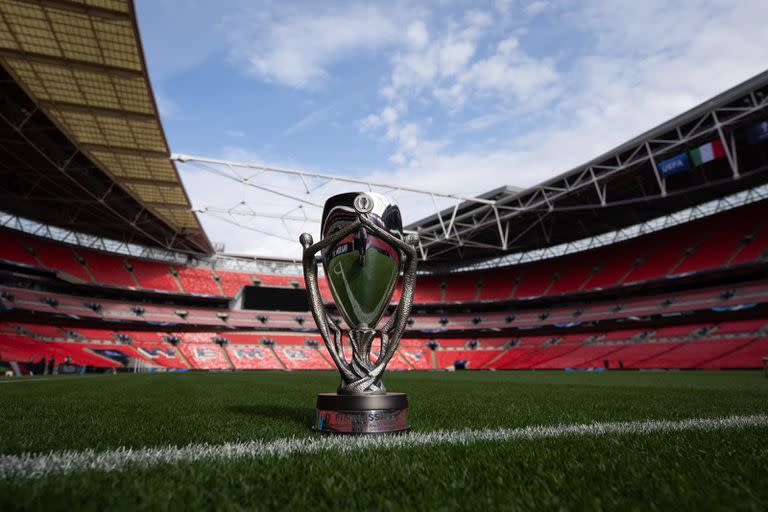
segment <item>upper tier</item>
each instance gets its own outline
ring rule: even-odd
[[[768,259],[768,201],[762,201],[622,242],[591,250],[509,267],[452,274],[449,280],[446,275],[419,276],[415,299],[417,303],[454,303],[531,298],[615,287],[756,263]],[[107,253],[26,235],[16,231],[0,230],[0,260],[53,270],[69,281],[135,289],[156,290],[181,294],[198,294],[234,297],[242,286],[256,283],[274,287],[304,287],[303,276],[256,274],[214,269],[208,266],[189,267]],[[320,279],[323,296],[330,299],[326,282]],[[399,300],[399,293],[395,293],[393,300]]]

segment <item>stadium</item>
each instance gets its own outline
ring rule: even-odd
[[[318,436],[310,431],[315,393],[335,389],[339,377],[310,312],[297,240],[295,259],[231,255],[213,247],[176,168],[191,163],[236,167],[250,164],[171,153],[151,85],[132,1],[1,0],[0,11],[0,365],[5,378],[0,379],[0,509],[148,508],[577,509],[765,509],[768,504],[768,415],[768,189],[768,70],[590,160],[530,188],[500,186],[477,197],[441,196],[452,201],[403,229],[418,236],[419,268],[413,308],[402,339],[385,376],[388,388],[409,392],[412,432],[401,436],[360,438]],[[386,185],[334,176],[347,189],[387,189]],[[327,307],[336,312],[327,282],[318,282]],[[401,290],[396,288],[389,311],[399,302]],[[294,176],[326,178],[293,170]]]

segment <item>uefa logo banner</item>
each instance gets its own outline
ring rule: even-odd
[[[411,310],[415,288],[417,259],[414,247],[418,239],[413,235],[403,236],[400,209],[383,196],[373,193],[346,193],[329,198],[325,205],[322,220],[320,242],[314,243],[311,235],[305,233],[299,238],[303,247],[303,266],[309,300],[314,318],[326,346],[342,378],[336,393],[322,393],[318,395],[315,431],[331,433],[392,433],[408,431],[407,411],[408,403],[405,393],[387,392],[382,381],[383,372],[397,349]],[[332,320],[324,306],[318,284],[318,252],[336,308],[346,323],[347,329],[343,329]],[[400,301],[386,322],[382,321],[402,273],[402,292]],[[343,339],[346,335],[352,348],[351,359],[346,359],[343,350]],[[372,347],[378,335],[380,339],[380,351],[372,354]]]

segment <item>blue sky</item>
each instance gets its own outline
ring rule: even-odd
[[[764,28],[768,7],[764,0],[675,2],[606,0],[572,1],[553,0],[476,2],[297,2],[136,0],[136,8],[150,75],[172,151],[300,168],[465,195],[478,194],[501,185],[530,186],[592,158],[724,90],[768,68],[768,32]],[[179,165],[193,205],[236,209],[229,218],[200,214],[211,240],[225,243],[229,252],[296,257],[298,232],[318,230],[314,222],[289,222],[239,215],[245,210],[278,214],[296,210],[297,202],[239,185],[191,165]],[[401,204],[406,222],[431,213],[431,202],[418,195],[398,193],[394,198]],[[260,183],[284,191],[301,191],[301,183],[284,177],[261,174]],[[316,204],[346,187],[332,183],[311,196]],[[304,208],[309,219],[319,216],[317,209]]]

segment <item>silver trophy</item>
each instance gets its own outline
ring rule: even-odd
[[[413,300],[416,278],[416,235],[403,236],[399,207],[377,193],[346,193],[331,197],[325,202],[321,228],[322,239],[316,244],[310,234],[304,233],[299,239],[303,247],[303,266],[310,307],[325,344],[341,375],[341,382],[336,393],[319,393],[315,431],[333,433],[392,433],[408,431],[407,411],[408,403],[406,394],[386,392],[381,379],[386,366],[394,355],[406,326]],[[326,311],[318,286],[318,272],[316,255],[319,251],[324,270],[336,307],[348,326],[347,334],[352,348],[351,360],[347,360],[343,351],[342,330]],[[401,272],[403,276],[401,299],[390,318],[379,328],[391,299]],[[380,347],[374,346],[377,333],[380,338]]]

